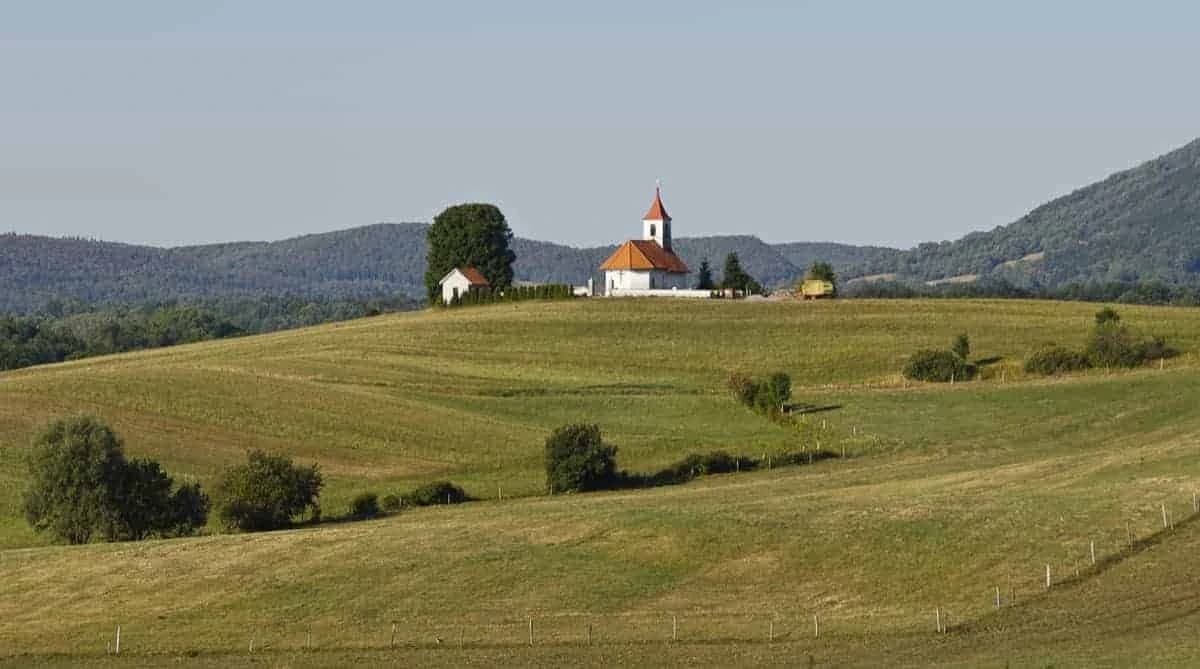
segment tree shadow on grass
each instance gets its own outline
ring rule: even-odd
[[[839,410],[843,408],[843,405],[819,405],[799,403],[795,404],[784,405],[784,413],[790,415],[800,415],[820,413]]]

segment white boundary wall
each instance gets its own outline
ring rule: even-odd
[[[608,292],[608,297],[667,297],[682,298],[703,299],[710,298],[713,294],[708,290],[680,289],[613,289]]]

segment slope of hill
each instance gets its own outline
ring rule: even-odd
[[[812,263],[820,261],[832,263],[838,275],[848,278],[863,276],[870,269],[893,260],[904,252],[898,249],[874,246],[856,246],[836,243],[816,242],[793,242],[772,245],[797,269],[807,269]]]
[[[123,662],[161,663],[188,654],[212,665],[260,662],[303,666],[391,661],[428,665],[610,663],[793,664],[811,654],[819,665],[913,666],[1051,661],[1057,666],[1129,663],[1183,664],[1195,655],[1196,583],[1187,565],[1196,544],[1190,497],[1200,478],[1200,419],[1191,400],[1200,389],[1200,370],[1188,354],[1164,368],[1036,381],[1020,377],[1020,358],[1040,341],[1081,342],[1095,306],[1017,301],[849,301],[811,304],[594,300],[403,314],[285,333],[103,358],[0,375],[0,537],[7,546],[31,544],[17,509],[28,437],[50,416],[89,410],[113,421],[133,454],[160,458],[170,470],[210,484],[216,472],[254,446],[321,463],[330,483],[323,506],[332,515],[357,491],[388,492],[433,478],[452,478],[486,502],[413,511],[388,519],[278,533],[66,548],[39,547],[0,551],[0,661],[101,662],[115,624],[123,625]],[[816,465],[718,477],[669,488],[541,497],[541,440],[555,425],[577,420],[599,421],[625,467],[643,471],[693,452],[773,453],[815,443],[850,456]],[[791,373],[797,399],[829,409],[811,416],[804,431],[785,430],[734,404],[721,388],[729,370]],[[979,357],[1002,357],[979,382],[932,387],[899,383],[894,372],[915,348],[944,344],[965,328]],[[1154,328],[1189,354],[1200,347],[1200,314],[1191,309],[1123,308],[1124,322]],[[1163,504],[1178,526],[1130,557],[1121,554],[1129,533],[1144,540],[1160,530]],[[933,635],[935,607],[948,617],[952,633]],[[1092,572],[1087,552],[1093,540],[1102,566]],[[1045,565],[1051,565],[1056,587],[1044,594]],[[534,618],[535,647],[527,648],[527,619]],[[839,337],[802,339],[804,332],[839,332]],[[669,639],[675,617],[681,643],[667,649]],[[821,638],[811,638],[814,613],[820,617]],[[996,585],[1008,609],[993,609]],[[400,648],[388,650],[393,623]],[[597,644],[585,646],[590,624]]]
[[[957,241],[923,244],[912,250],[871,262],[864,268],[868,274],[897,273],[904,278],[931,280],[970,275],[1003,279],[1021,286],[1060,287],[1069,283],[1117,281],[1121,282],[1158,281],[1189,286],[1200,284],[1200,139],[1172,152],[1038,207],[1015,223],[986,232],[973,233]]]

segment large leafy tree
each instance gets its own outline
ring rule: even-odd
[[[98,537],[109,541],[142,539],[147,537],[189,534],[207,521],[208,501],[197,484],[185,485],[172,493],[173,481],[156,462],[142,459],[126,460],[122,442],[115,432],[99,419],[82,416],[53,422],[35,441],[29,457],[30,483],[25,496],[25,515],[34,530],[73,544],[86,543]]]
[[[545,460],[548,488],[553,492],[587,491],[611,487],[616,479],[616,446],[604,444],[599,427],[594,424],[574,424],[558,428],[547,438],[545,446]]]
[[[512,233],[501,211],[494,204],[472,203],[448,207],[436,217],[427,234],[427,269],[425,275],[425,283],[430,301],[437,302],[440,292],[438,281],[454,267],[473,266],[486,277],[494,289],[506,289],[512,284],[515,255],[510,248]]]
[[[323,481],[317,465],[297,466],[287,457],[252,450],[248,455],[246,464],[228,468],[218,484],[216,495],[219,518],[226,529],[249,531],[273,530],[290,526],[294,518],[308,510],[313,518],[320,517],[319,496]]]

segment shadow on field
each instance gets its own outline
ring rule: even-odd
[[[797,415],[813,414],[834,411],[844,408],[843,405],[824,405],[802,404],[793,404],[785,405],[784,410],[784,414]]]

